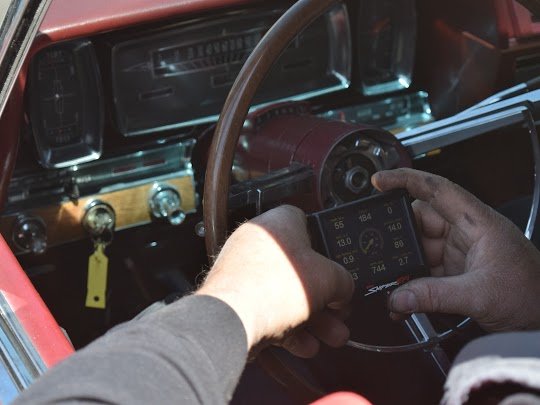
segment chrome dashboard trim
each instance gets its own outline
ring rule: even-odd
[[[268,106],[279,103],[293,101],[302,101],[348,89],[351,83],[350,80],[346,81],[342,77],[342,83],[338,85],[318,90],[280,99],[265,103],[257,104],[250,108],[249,113]],[[199,125],[216,123],[218,121],[220,114],[210,116],[191,120],[179,123],[162,126],[156,129],[148,129],[130,132],[130,136],[146,135],[158,131],[165,131],[184,128],[192,126],[197,126]]]
[[[67,161],[57,164],[54,165],[50,168],[57,169],[67,168],[98,160],[101,156],[101,152],[92,152],[86,156],[72,160]]]
[[[420,156],[433,150],[445,147],[489,132],[494,130],[523,122],[523,113],[527,107],[517,107],[509,110],[504,110],[495,114],[477,118],[473,121],[459,122],[452,126],[433,131],[416,137],[407,139],[402,142],[404,146],[408,149],[412,156]]]
[[[525,122],[524,112],[533,111],[540,101],[540,90],[535,90],[530,92],[484,106],[467,110],[454,116],[425,125],[396,135],[413,157],[418,157],[433,150],[445,147],[486,133],[493,130]]]
[[[145,185],[151,183],[160,183],[180,177],[188,177],[193,179],[194,173],[193,169],[191,167],[175,172],[166,174],[161,176],[151,177],[145,179],[134,181],[127,183],[119,183],[112,186],[104,187],[99,190],[99,194],[113,193],[117,191],[120,191]],[[198,205],[199,199],[197,195],[195,195],[195,205]],[[146,221],[138,224],[134,224],[133,227],[146,224]],[[196,208],[195,210],[186,211],[189,214],[196,212]],[[129,229],[127,228],[121,228],[124,229]]]
[[[79,191],[77,198],[98,193],[115,191],[131,186],[135,183],[149,181],[162,176],[187,170],[193,172],[191,164],[191,153],[196,142],[193,138],[176,143],[132,152],[115,157],[103,158],[98,161],[85,164],[72,166],[68,169],[54,170],[23,173],[16,173],[9,187],[7,210],[8,213],[55,202],[61,202],[73,198],[63,186],[71,182]]]

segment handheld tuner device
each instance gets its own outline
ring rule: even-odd
[[[340,264],[351,273],[356,283],[356,294],[366,297],[395,288],[415,278],[422,277],[428,274],[422,247],[418,240],[415,218],[410,203],[410,198],[405,190],[396,190],[376,195],[308,216],[308,226],[312,239],[312,243],[315,250]]]

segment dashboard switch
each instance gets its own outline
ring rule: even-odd
[[[47,237],[46,226],[44,222],[41,218],[22,215],[17,218],[12,233],[12,238],[15,245],[19,248],[27,252],[30,252],[37,255],[42,254],[47,250]]]
[[[166,219],[172,226],[177,226],[183,223],[186,217],[186,215],[181,206],[182,202],[180,194],[174,187],[166,184],[155,184],[152,190],[149,202],[150,211],[153,216],[158,219]]]

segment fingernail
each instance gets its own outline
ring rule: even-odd
[[[390,301],[391,310],[395,312],[404,313],[413,313],[417,311],[418,305],[416,297],[414,293],[410,290],[405,289],[396,291],[392,294]]]

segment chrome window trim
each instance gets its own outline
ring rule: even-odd
[[[16,83],[18,76],[38,30],[52,0],[11,0],[1,27],[0,28],[0,115],[3,113],[9,96]]]
[[[19,392],[29,387],[32,382],[40,375],[44,373],[47,368],[13,311],[5,298],[4,294],[0,291],[0,364],[11,378],[11,384]],[[1,381],[2,384],[6,383],[10,385],[10,381]]]

